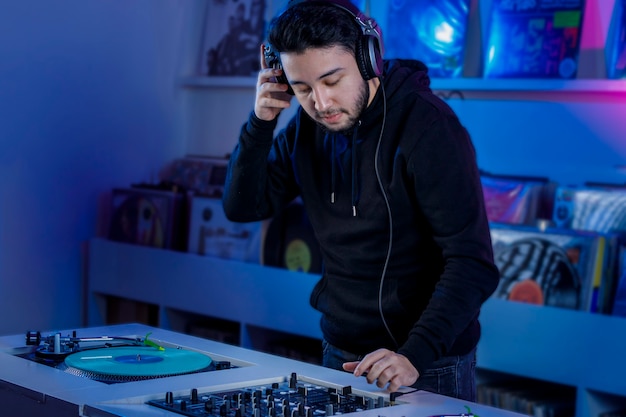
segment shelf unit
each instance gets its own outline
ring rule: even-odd
[[[308,303],[309,294],[318,279],[317,275],[294,272],[276,268],[179,252],[114,242],[97,238],[88,242],[88,310],[89,326],[105,325],[109,297],[129,300],[158,310],[158,325],[163,328],[178,331],[190,330],[186,323],[208,322],[226,326],[241,346],[258,350],[290,354],[283,344],[286,339],[302,341],[301,347],[318,342],[321,338],[318,313]],[[623,352],[626,345],[626,320],[622,318],[550,307],[542,307],[491,299],[485,303],[481,315],[483,334],[478,349],[478,369],[568,386],[576,390],[576,417],[597,417],[603,412],[626,408],[626,360]]]
[[[119,314],[112,314],[109,310],[120,305],[120,299],[137,304],[137,314],[131,315],[126,321],[139,321],[143,318],[157,316],[157,323],[146,323],[170,330],[207,336],[226,342],[276,354],[293,339],[311,343],[322,340],[319,325],[320,315],[309,304],[309,295],[319,276],[296,273],[277,268],[263,267],[256,264],[225,260],[198,255],[115,242],[103,239],[92,239],[88,245],[88,326],[106,325],[109,317],[117,317],[119,323]],[[145,311],[156,312],[148,315]],[[310,352],[304,352],[309,358]]]
[[[446,100],[457,100],[466,99],[544,102],[579,102],[622,103],[626,101],[626,79],[576,79],[572,80],[552,79],[517,79],[509,78],[493,79],[461,77],[459,78],[437,78],[431,79],[431,88],[437,95]],[[252,102],[256,85],[256,79],[251,77],[221,77],[191,76],[179,79],[179,87],[191,91],[214,91],[218,90],[224,93],[237,91],[239,94],[248,95],[248,101]]]
[[[431,87],[436,90],[484,91],[503,92],[517,91],[540,92],[589,93],[626,93],[626,79],[575,79],[571,80],[555,79],[478,78],[464,77],[457,78],[431,78]],[[236,77],[218,76],[214,77],[202,76],[190,76],[182,78],[179,82],[179,86],[185,88],[205,88],[222,87],[245,88],[256,88],[256,77]]]

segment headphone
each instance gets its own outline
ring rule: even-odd
[[[307,2],[333,5],[349,13],[354,19],[361,31],[361,35],[357,41],[355,48],[355,58],[362,77],[366,80],[381,76],[383,72],[383,53],[382,32],[376,21],[366,16],[348,0],[290,0],[287,9],[297,4]],[[270,44],[266,44],[264,50],[265,61],[268,67],[278,68],[282,68],[278,52],[274,50]],[[288,84],[285,75],[278,78],[278,82]],[[293,91],[289,87],[288,93],[293,94]]]

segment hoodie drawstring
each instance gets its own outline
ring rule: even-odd
[[[336,160],[335,162],[336,151],[335,147],[336,141],[336,136],[332,134],[331,147],[331,162],[332,160],[331,167],[331,193],[330,200],[331,204],[334,204],[335,200],[335,181],[336,183],[335,174],[335,166]]]
[[[357,152],[356,140],[358,127],[360,124],[360,120],[355,127],[353,131],[352,140],[352,175],[351,194],[352,212],[354,218],[357,215],[356,208],[357,173],[357,160],[356,156]]]
[[[355,127],[352,134],[351,177],[351,198],[352,214],[355,218],[357,214],[356,206],[357,204],[357,196],[358,184],[357,179],[358,175],[357,162],[357,137],[358,127],[361,123],[360,120]],[[335,204],[336,176],[336,139],[336,135],[332,135],[331,140],[331,185],[331,191],[330,200],[331,204]]]

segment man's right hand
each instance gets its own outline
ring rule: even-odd
[[[258,75],[255,104],[254,110],[256,117],[262,120],[270,121],[275,119],[283,109],[288,108],[291,100],[293,96],[287,93],[288,85],[276,82],[276,77],[283,74],[281,69],[268,68],[265,62],[264,55],[264,45],[261,45],[260,51],[261,59],[261,69]]]

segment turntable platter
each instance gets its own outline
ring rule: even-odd
[[[111,347],[81,351],[70,355],[65,358],[66,372],[103,381],[138,380],[185,374],[201,371],[209,367],[212,362],[210,357],[201,353],[187,350],[167,348],[159,349],[149,346],[144,347]]]

